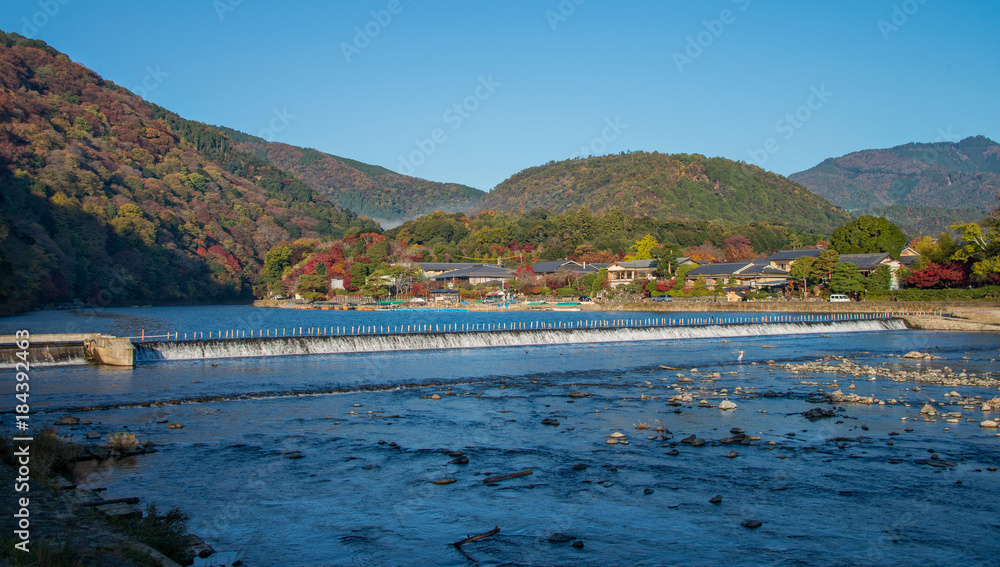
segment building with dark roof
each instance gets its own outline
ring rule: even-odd
[[[768,259],[764,259],[751,262],[741,262],[710,264],[697,267],[688,272],[685,276],[685,281],[694,282],[701,276],[709,288],[715,288],[720,285],[727,285],[748,286],[752,288],[781,285],[787,282],[788,271],[774,267]]]
[[[480,263],[462,263],[440,262],[421,262],[417,264],[427,277],[438,275],[448,271],[479,266],[485,266],[490,264]]]
[[[818,249],[802,249],[800,250],[789,250],[781,251],[765,259],[774,267],[783,270],[789,270],[791,266],[797,259],[808,256],[816,259],[824,250]]]
[[[868,275],[881,265],[887,265],[893,274],[902,265],[899,261],[895,260],[887,253],[870,253],[866,254],[843,254],[839,256],[840,263],[853,263],[863,275]]]
[[[624,261],[615,262],[607,267],[608,279],[610,287],[617,287],[631,283],[637,280],[644,280],[654,276],[657,266],[656,260],[648,259],[646,260]]]
[[[576,274],[583,275],[596,272],[603,267],[609,266],[609,264],[580,263],[572,260],[557,260],[555,261],[545,261],[539,262],[531,266],[535,274],[543,276],[552,275],[559,271],[568,271]]]
[[[453,270],[436,275],[431,278],[438,281],[451,283],[460,282],[466,282],[472,285],[492,283],[500,284],[504,281],[509,280],[513,277],[515,271],[503,267],[492,265],[476,265],[469,267]]]

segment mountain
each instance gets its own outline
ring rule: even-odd
[[[460,184],[435,182],[399,174],[384,168],[329,154],[313,149],[272,142],[224,127],[218,129],[238,144],[239,149],[255,154],[274,166],[289,172],[332,201],[359,214],[391,223],[396,223],[438,210],[449,212],[468,212],[486,192]]]
[[[572,159],[525,169],[499,184],[479,204],[478,209],[510,213],[525,213],[538,207],[556,213],[585,206],[597,214],[616,208],[627,215],[650,216],[662,221],[777,222],[808,232],[832,233],[833,229],[851,220],[850,216],[797,183],[749,164],[721,158],[707,158],[701,155],[630,152],[617,155]]]
[[[379,228],[376,224],[336,205],[291,174],[242,149],[223,133],[147,102],[75,62],[43,42],[0,32],[0,311],[8,313],[48,303],[80,301],[98,305],[129,303],[230,301],[249,299],[267,251],[277,243],[302,237],[339,237]]]
[[[858,214],[867,214],[877,209],[923,231],[933,231],[940,223],[950,220],[978,220],[984,212],[997,207],[996,197],[1000,191],[1000,144],[981,135],[954,142],[912,143],[888,149],[859,151],[837,158],[830,158],[810,169],[791,175],[790,179],[798,182],[842,208],[858,210]]]

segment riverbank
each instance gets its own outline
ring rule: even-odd
[[[670,313],[686,312],[711,313],[808,313],[820,314],[841,313],[851,314],[866,313],[890,314],[906,319],[911,327],[927,330],[1000,331],[1000,302],[896,302],[880,301],[836,303],[820,300],[794,300],[743,302],[729,302],[700,299],[681,299],[668,302],[581,302],[575,305],[563,304],[554,301],[546,305],[530,305],[526,302],[513,303],[507,306],[476,303],[461,305],[407,304],[403,307],[393,306],[382,309],[433,310],[447,308],[481,312],[572,310],[592,312],[647,312]],[[299,303],[292,301],[259,300],[254,302],[255,307],[313,310],[341,310],[349,307],[333,303]],[[377,310],[378,306],[362,306],[358,310]]]
[[[33,479],[29,481],[30,489],[19,496],[28,498],[29,528],[28,548],[40,565],[102,565],[120,567],[140,567],[157,564],[166,567],[181,567],[177,563],[158,551],[113,527],[93,503],[102,500],[96,491],[77,490],[75,486],[60,477],[51,477],[50,483],[40,483]],[[0,504],[5,539],[17,531],[15,499],[12,495]],[[6,463],[0,463],[0,483],[13,488],[18,473]],[[16,549],[4,553],[21,554],[25,552]],[[15,543],[22,540],[14,537]]]

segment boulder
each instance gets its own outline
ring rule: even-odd
[[[541,424],[545,425],[554,426],[559,426],[560,422],[557,420],[553,418],[546,418],[541,421]]]
[[[911,351],[904,355],[903,354],[903,358],[914,359],[921,359],[926,357],[925,354],[918,351]]]
[[[758,520],[747,519],[742,521],[741,524],[744,527],[750,529],[754,529],[758,528],[762,526],[762,522]]]
[[[997,428],[998,426],[998,421],[996,420],[985,420],[979,423],[982,428]]]
[[[61,426],[71,426],[80,424],[80,419],[76,417],[69,416],[65,416],[56,421],[54,425]]]
[[[937,410],[933,406],[929,404],[925,404],[920,411],[921,414],[932,415],[937,415]]]
[[[825,418],[835,417],[835,413],[833,409],[827,408],[813,408],[801,414],[808,419],[813,420]]]
[[[724,410],[736,409],[738,405],[733,402],[728,400],[724,400],[718,405],[719,409]]]

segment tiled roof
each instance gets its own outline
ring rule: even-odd
[[[687,272],[687,276],[707,276],[711,277],[716,276],[730,276],[752,265],[748,262],[738,262],[736,263],[726,263],[710,264],[697,267]]]
[[[780,251],[766,259],[771,261],[778,260],[793,260],[805,256],[818,257],[824,250],[814,249],[809,249],[805,250],[792,250]]]
[[[509,277],[513,274],[513,270],[507,269],[502,267],[489,265],[479,265],[450,271],[437,275],[433,279],[440,280],[444,280],[456,278],[469,278],[473,277],[480,278],[505,278]]]
[[[613,263],[624,268],[630,268],[635,269],[656,267],[657,265],[656,261],[651,259],[647,259],[645,260],[637,260],[625,262],[617,262]]]
[[[537,263],[531,267],[535,273],[553,273],[561,269],[566,269],[572,271],[583,267],[573,261],[567,260],[558,260],[554,261],[545,261]]]
[[[484,266],[489,264],[479,263],[459,263],[437,262],[422,262],[418,264],[421,269],[425,271],[442,271],[466,268],[477,266]]]
[[[881,263],[891,256],[887,253],[870,253],[866,254],[841,254],[838,260],[842,263],[852,263],[861,270],[873,270]]]

